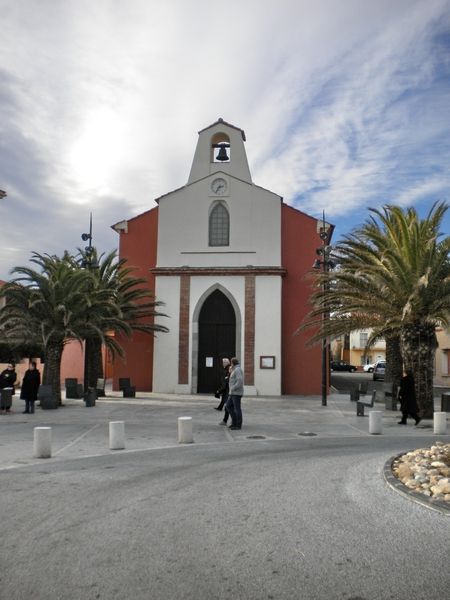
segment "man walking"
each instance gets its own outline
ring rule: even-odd
[[[242,370],[240,366],[239,361],[235,356],[231,360],[231,371],[229,379],[229,401],[227,402],[232,421],[230,428],[232,430],[240,430],[242,426],[242,419],[241,400],[244,390],[244,379]]]

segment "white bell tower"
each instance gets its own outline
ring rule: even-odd
[[[200,132],[188,181],[188,185],[217,172],[221,172],[237,178],[247,183],[252,184],[251,177],[244,145],[246,139],[244,131],[220,119]]]

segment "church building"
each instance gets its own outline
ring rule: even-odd
[[[114,368],[115,385],[119,377],[130,377],[137,390],[180,394],[211,393],[216,390],[223,357],[238,356],[242,366],[245,380],[245,395],[321,394],[321,346],[307,346],[309,334],[295,332],[310,309],[311,280],[308,275],[317,256],[315,251],[322,243],[320,236],[322,222],[284,203],[282,197],[253,183],[244,146],[246,138],[243,130],[220,119],[200,132],[187,184],[156,199],[157,206],[139,215],[112,225],[120,236],[119,255],[136,268],[135,275],[145,278],[156,299],[165,303],[161,310],[169,317],[158,317],[156,321],[168,327],[170,333],[157,333],[155,337],[137,332],[128,340],[120,340],[126,352],[124,359],[116,358]],[[326,226],[329,238],[333,227]]]

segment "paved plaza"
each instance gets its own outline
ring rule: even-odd
[[[214,397],[140,394],[130,400],[111,392],[94,407],[85,407],[81,400],[64,400],[65,406],[55,411],[37,410],[36,415],[23,415],[21,401],[15,397],[12,414],[0,417],[0,474],[4,512],[0,524],[0,600],[154,599],[158,600],[269,599],[418,600],[446,596],[450,582],[448,566],[449,515],[429,508],[401,494],[387,484],[382,473],[389,458],[407,450],[450,440],[450,435],[434,436],[431,421],[399,428],[399,413],[386,412],[382,403],[374,407],[383,411],[383,435],[369,435],[368,417],[356,417],[356,407],[347,394],[332,394],[323,408],[320,397],[247,398],[243,400],[244,424],[242,431],[230,431],[220,425]],[[33,427],[52,426],[52,459],[33,458]],[[109,421],[125,421],[126,449],[111,451],[108,444]],[[177,443],[177,418],[192,416],[194,444]]]
[[[95,407],[86,407],[82,400],[63,399],[64,406],[56,410],[41,410],[38,406],[34,415],[22,414],[23,402],[16,395],[13,405],[13,414],[0,416],[0,469],[37,463],[33,456],[33,427],[52,426],[53,450],[51,462],[112,453],[109,449],[109,422],[124,420],[125,424],[126,451],[138,451],[177,446],[177,418],[183,416],[192,416],[194,439],[196,444],[216,444],[266,440],[286,440],[309,436],[348,438],[369,436],[368,407],[365,417],[356,417],[356,403],[350,402],[348,394],[333,394],[327,397],[327,407],[322,406],[320,397],[295,397],[269,398],[265,397],[243,398],[244,425],[242,431],[231,431],[227,428],[217,426],[224,415],[212,409],[219,402],[211,396],[196,395],[192,396],[168,395],[138,392],[136,398],[123,398],[121,393],[108,391],[108,398],[98,399]],[[397,439],[414,437],[419,445],[421,439],[427,439],[433,431],[432,421],[422,421],[419,427],[413,427],[413,419],[408,427],[398,427],[399,412],[385,411],[382,403],[376,403],[374,409],[383,411],[383,437],[393,437]],[[438,399],[435,408],[439,410]]]

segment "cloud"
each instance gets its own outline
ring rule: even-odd
[[[95,242],[107,250],[117,244],[117,236],[109,229],[111,224],[152,207],[153,199],[186,183],[199,130],[221,117],[247,132],[247,149],[254,182],[284,196],[286,201],[316,216],[324,209],[342,223],[370,207],[394,200],[405,205],[440,194],[448,197],[450,56],[450,8],[447,0],[380,0],[374,2],[319,0],[230,0],[225,4],[202,0],[161,2],[141,0],[62,1],[0,0],[3,19],[0,65],[0,188],[9,192],[1,207],[5,231],[0,259],[0,277],[5,278],[10,268],[27,260],[31,250],[55,252],[76,247],[93,211]]]
[[[271,182],[298,206],[308,211],[326,208],[329,215],[343,215],[361,204],[389,201],[403,190],[403,203],[411,186],[417,190],[417,180],[429,176],[430,170],[448,173],[450,108],[445,99],[450,91],[449,80],[442,77],[443,73],[449,74],[448,64],[443,64],[439,54],[435,54],[437,33],[431,25],[436,15],[424,15],[421,9],[401,18],[404,23],[392,22],[381,32],[340,57],[338,62],[321,71],[321,87],[311,87],[309,97],[302,97],[297,124],[291,128],[280,152],[259,165],[258,176],[268,188]],[[441,191],[448,190],[449,178],[443,175],[434,181],[442,184]],[[418,36],[419,23],[422,29]],[[432,191],[439,191],[436,185]]]

